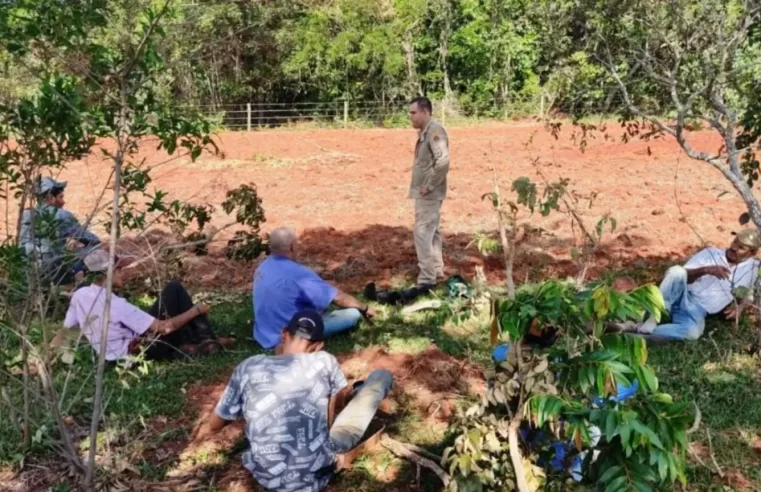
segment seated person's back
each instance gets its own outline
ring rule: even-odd
[[[253,288],[255,323],[254,337],[256,341],[265,348],[271,348],[279,343],[282,329],[295,313],[304,310],[325,311],[336,297],[337,289],[326,282],[311,270],[284,256],[271,255],[255,271]]]
[[[246,417],[246,434],[251,446],[243,455],[243,464],[264,488],[280,490],[319,490],[330,478],[336,459],[336,455],[330,440],[328,425],[328,407],[330,398],[347,384],[336,358],[324,351],[276,356],[257,355],[246,360],[237,367],[217,407],[217,413],[222,419],[231,420]]]
[[[270,256],[256,269],[253,282],[254,340],[265,349],[275,348],[279,344],[282,330],[295,314],[304,310],[315,311],[321,315],[325,326],[325,336],[330,337],[350,330],[357,326],[362,317],[370,318],[374,317],[374,311],[364,303],[327,282],[310,269],[296,262],[297,236],[291,229],[281,227],[273,230],[269,238]],[[332,304],[339,308],[328,313],[327,309]]]

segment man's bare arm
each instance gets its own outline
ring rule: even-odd
[[[694,282],[700,278],[704,276],[709,275],[714,276],[721,279],[728,279],[730,272],[727,268],[720,266],[707,266],[691,269],[687,269],[687,280],[688,284]]]
[[[365,316],[372,317],[375,313],[370,307],[349,294],[339,289],[333,300],[333,303],[342,308],[355,308],[362,312]]]
[[[177,330],[198,316],[208,313],[210,309],[205,305],[201,304],[192,307],[187,311],[169,319],[165,320],[155,320],[148,329],[161,335],[167,335]]]
[[[221,418],[213,410],[199,427],[195,434],[194,439],[196,441],[202,441],[212,436],[220,431],[231,422]]]

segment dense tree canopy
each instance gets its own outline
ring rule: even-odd
[[[543,89],[547,97],[566,109],[583,104],[597,107],[609,102],[609,85],[589,63],[584,47],[586,15],[578,3],[567,0],[385,0],[374,2],[359,0],[287,0],[272,2],[217,0],[179,0],[174,3],[164,37],[156,47],[169,63],[159,84],[166,99],[188,105],[218,105],[254,102],[334,101],[338,99],[385,101],[398,101],[423,93],[437,99],[445,98],[483,111],[537,101]],[[2,64],[3,73],[0,97],[11,98],[24,91],[27,65],[7,62]],[[110,27],[130,20],[149,0],[116,1],[106,0]],[[25,47],[30,66],[40,66],[47,62],[34,47]],[[104,35],[108,44],[124,43],[123,30],[113,29]],[[56,36],[55,26],[42,26],[49,36]],[[35,15],[30,9],[19,8],[14,14]],[[0,54],[0,61],[7,60],[6,54]]]

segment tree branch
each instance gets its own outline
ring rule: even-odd
[[[419,466],[425,467],[435,473],[439,478],[443,484],[444,488],[448,487],[451,480],[451,477],[439,466],[430,459],[420,456],[411,450],[409,445],[397,441],[384,434],[381,441],[381,445],[397,456],[402,457],[411,461]]]

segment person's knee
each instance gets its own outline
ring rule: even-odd
[[[685,340],[695,340],[699,339],[702,335],[704,331],[705,325],[705,321],[700,321],[689,327],[689,328],[686,332],[685,336]]]
[[[358,325],[363,316],[361,311],[356,308],[347,308],[341,313],[341,317],[346,320],[346,322],[354,326]]]
[[[166,283],[164,288],[164,292],[178,292],[184,290],[184,288],[179,282],[172,280],[171,280]]]
[[[384,388],[386,392],[390,391],[393,386],[393,374],[389,371],[385,369],[376,369],[371,373],[365,381],[365,384],[376,384]]]
[[[673,266],[668,269],[665,275],[665,279],[678,280],[682,280],[686,281],[688,277],[687,269],[682,266],[676,265],[678,266]]]

